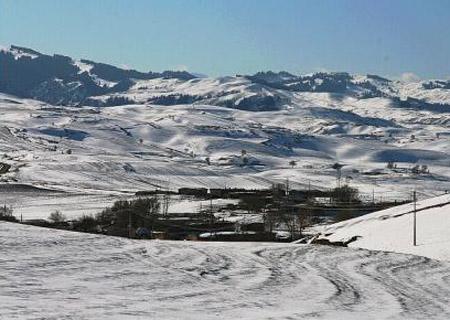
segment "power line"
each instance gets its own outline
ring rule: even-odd
[[[414,189],[413,194],[413,204],[414,208],[413,213],[413,246],[416,246],[417,244],[417,212],[416,203],[417,199],[416,195],[416,191]]]

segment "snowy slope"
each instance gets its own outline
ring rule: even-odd
[[[0,319],[7,319],[243,319],[448,319],[450,315],[450,264],[417,256],[333,247],[284,244],[244,243],[217,243],[154,241],[136,241],[118,238],[52,230],[0,222],[1,269],[0,286]]]
[[[322,231],[322,237],[333,241],[346,241],[357,235],[357,240],[349,244],[350,247],[399,252],[425,256],[436,259],[446,260],[450,260],[450,196],[449,194],[417,202],[417,246],[413,246],[413,204],[407,204],[376,212],[360,217],[323,227]]]
[[[330,188],[336,185],[336,172],[331,167],[337,162],[343,164],[343,178],[368,196],[374,191],[378,199],[407,199],[412,189],[418,189],[424,197],[437,195],[450,188],[450,90],[446,82],[420,83],[407,83],[385,79],[374,75],[350,75],[346,73],[321,73],[297,76],[284,72],[264,72],[251,76],[233,76],[214,78],[196,78],[183,72],[143,73],[85,60],[79,61],[69,57],[45,55],[30,49],[13,46],[0,52],[0,64],[5,63],[25,73],[17,76],[1,74],[0,90],[17,96],[0,93],[0,165],[12,166],[8,172],[0,174],[0,183],[20,183],[83,195],[92,194],[103,204],[108,195],[126,196],[140,190],[173,189],[188,187],[222,188],[227,187],[266,188],[289,179],[293,188]],[[28,203],[36,203],[22,210],[26,214],[40,208],[48,200],[35,201],[30,197]],[[91,212],[99,208],[88,198],[79,209]],[[415,174],[411,169],[415,166],[428,167],[430,173]],[[0,191],[0,203],[10,203],[12,198]],[[388,162],[397,163],[396,169],[386,169]],[[57,77],[51,71],[66,70]],[[288,164],[293,161],[298,164],[293,168]],[[48,102],[26,98],[35,97]]]
[[[85,107],[73,108],[52,106],[38,101],[21,99],[5,95],[0,95],[0,151],[3,155],[1,161],[12,166],[11,172],[0,176],[0,181],[17,182],[76,192],[129,192],[159,188],[175,189],[181,186],[234,187],[263,188],[290,178],[294,186],[306,186],[310,180],[312,187],[329,187],[334,184],[336,172],[330,167],[336,162],[344,163],[344,176],[351,178],[352,184],[367,192],[375,191],[386,197],[406,197],[413,182],[417,189],[432,195],[450,188],[450,132],[447,124],[450,114],[442,114],[433,122],[433,113],[391,108],[383,99],[373,99],[373,106],[366,101],[349,98],[339,101],[323,93],[295,94],[296,104],[281,110],[261,112],[255,112],[215,106],[193,105],[160,106],[144,104],[101,108]],[[428,166],[432,174],[413,175],[408,169],[417,164]],[[399,169],[395,171],[385,169],[388,160],[398,162]],[[241,150],[246,150],[249,165],[243,166]],[[298,161],[295,169],[288,166],[291,160]],[[210,166],[206,162],[206,158],[210,158]]]

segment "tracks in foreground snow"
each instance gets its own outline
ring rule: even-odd
[[[307,318],[322,319],[448,319],[450,315],[450,264],[416,256],[333,247],[245,243],[207,243],[148,241],[129,241],[125,239],[66,232],[5,223],[0,223],[0,319],[134,319],[138,318],[183,319],[303,319]]]

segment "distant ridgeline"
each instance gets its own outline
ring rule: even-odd
[[[0,91],[24,98],[32,98],[59,105],[80,105],[89,97],[128,90],[134,83],[132,79],[143,80],[158,78],[175,78],[185,80],[194,78],[194,76],[185,71],[165,71],[161,73],[150,72],[146,73],[122,69],[111,65],[85,60],[78,62],[69,57],[56,54],[52,56],[40,53],[31,49],[15,46],[11,46],[10,50],[0,50]]]
[[[354,76],[344,72],[322,72],[306,75],[294,75],[285,71],[277,72],[259,72],[253,75],[238,75],[234,77],[217,78],[217,82],[206,82],[203,87],[203,80],[185,71],[166,71],[159,73],[123,69],[111,65],[85,60],[74,60],[69,57],[56,54],[51,56],[23,47],[12,46],[7,50],[0,50],[0,92],[15,95],[22,98],[32,98],[55,105],[76,106],[85,105],[100,107],[145,103],[160,105],[201,104],[255,111],[266,111],[279,110],[291,103],[294,92],[328,93],[338,100],[346,96],[362,99],[379,97],[392,99],[392,107],[423,109],[436,112],[449,112],[448,98],[445,103],[428,102],[427,100],[401,96],[398,89],[399,82],[390,80],[376,75]],[[164,92],[151,90],[144,85],[135,86],[137,81],[154,79],[178,79],[182,85],[184,81],[189,81],[188,85],[178,88],[168,83]],[[421,93],[433,90],[450,90],[450,80],[435,80],[418,84]],[[142,99],[135,101],[134,94],[137,90]]]

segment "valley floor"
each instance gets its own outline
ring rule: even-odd
[[[0,222],[0,289],[0,319],[238,319],[448,319],[450,315],[450,263],[417,256],[337,247],[263,243],[223,243],[152,241],[140,241],[47,229]]]

